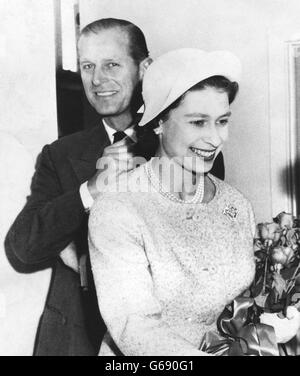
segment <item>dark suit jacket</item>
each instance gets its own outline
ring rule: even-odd
[[[87,236],[87,215],[84,210],[79,191],[80,185],[94,175],[96,171],[96,161],[102,154],[105,147],[109,145],[109,139],[102,124],[88,130],[62,138],[50,145],[45,146],[38,161],[35,174],[32,183],[32,192],[24,208],[15,221],[6,238],[6,253],[13,266],[20,272],[30,272],[42,269],[50,265],[53,269],[51,284],[44,312],[42,316],[36,341],[35,355],[67,356],[86,355],[97,356],[105,328],[100,315],[92,279],[90,274],[90,285],[92,286],[87,293],[81,290],[79,275],[64,265],[58,256],[70,242],[74,241],[80,254],[88,253]],[[223,155],[219,155],[214,167],[214,175],[224,179]]]

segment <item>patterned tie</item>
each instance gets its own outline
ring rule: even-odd
[[[121,131],[118,131],[113,134],[114,139],[113,140],[113,144],[120,141],[126,137],[127,136],[125,132]]]

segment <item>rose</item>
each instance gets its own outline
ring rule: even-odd
[[[286,237],[287,244],[291,246],[294,250],[297,250],[298,246],[299,232],[299,230],[295,228],[291,228],[293,229],[286,230],[285,239]]]
[[[277,247],[273,249],[271,255],[271,259],[274,264],[280,264],[284,266],[286,266],[294,256],[294,252],[292,248],[290,247],[284,247],[280,246],[282,247]]]
[[[276,217],[276,221],[282,229],[283,228],[292,229],[294,223],[294,219],[292,214],[284,212],[282,212]]]
[[[281,234],[280,224],[273,222],[271,223],[262,223],[258,224],[257,229],[257,233],[258,237],[260,237],[264,240],[271,240],[275,242],[277,242],[280,240]]]

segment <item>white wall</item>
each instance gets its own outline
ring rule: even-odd
[[[285,77],[286,68],[284,56],[284,40],[289,39],[292,34],[300,31],[300,0],[143,0],[80,0],[82,26],[98,18],[111,17],[123,18],[132,21],[142,28],[146,36],[152,56],[155,57],[168,50],[181,47],[196,47],[209,50],[220,49],[228,49],[238,55],[242,61],[244,73],[239,97],[233,105],[234,113],[231,132],[231,138],[225,150],[227,181],[242,191],[252,201],[258,221],[268,220],[280,210],[291,210],[286,189],[284,170],[286,165],[288,152],[286,128],[288,115],[285,89],[287,84]]]
[[[1,39],[0,46],[0,101],[1,105],[0,118],[0,131],[6,131],[13,135],[26,146],[34,158],[44,144],[57,138],[57,133],[55,79],[55,56],[53,0],[45,0],[41,1],[33,0],[0,0],[0,11],[1,15],[0,30]]]
[[[1,210],[0,221],[0,355],[32,355],[34,342],[39,319],[44,306],[50,280],[50,270],[30,275],[19,274],[12,269],[6,260],[3,245],[5,235],[13,220],[24,204],[26,196],[29,192],[29,187],[34,168],[35,159],[44,144],[51,142],[57,138],[55,78],[55,52],[53,0],[0,0],[0,101],[1,105],[0,116],[0,206]]]
[[[30,181],[34,171],[34,162],[32,157],[25,147],[12,136],[0,131],[0,179],[1,183],[0,190],[0,299],[0,356],[19,356],[32,355],[38,324],[45,302],[50,280],[50,270],[26,275],[17,273],[10,265],[7,259],[3,248],[4,238],[12,222],[24,204],[25,198],[29,191]]]

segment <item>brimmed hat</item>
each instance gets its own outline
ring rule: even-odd
[[[139,126],[143,126],[155,118],[163,111],[168,108],[171,104],[187,91],[199,82],[216,75],[223,76],[232,81],[239,82],[241,73],[241,65],[239,59],[234,55],[227,51],[218,51],[208,52],[197,49],[185,48],[171,51],[162,55],[153,62],[146,71],[143,80],[143,97],[145,105],[145,110]]]

